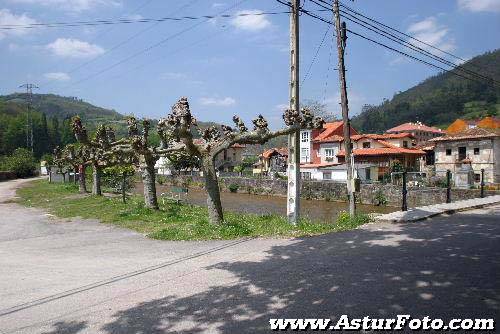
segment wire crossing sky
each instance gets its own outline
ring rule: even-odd
[[[259,113],[267,116],[273,128],[281,125],[281,114],[288,101],[289,69],[289,11],[285,4],[268,0],[176,1],[150,0],[2,0],[0,4],[0,76],[10,79],[0,81],[1,94],[15,93],[22,82],[32,82],[40,86],[39,92],[78,97],[97,105],[140,116],[162,117],[180,96],[187,96],[198,119],[229,123],[233,114],[240,114],[247,120]],[[499,48],[498,39],[494,38],[500,29],[500,2],[488,0],[446,0],[440,1],[358,0],[342,2],[341,13],[350,32],[346,52],[347,80],[351,113],[359,113],[363,104],[377,104],[399,91],[405,90],[444,69],[473,80],[487,81],[487,75],[477,68],[454,68],[475,55]],[[325,23],[331,20],[331,2],[327,0],[305,0],[301,17],[301,65],[302,99],[323,102],[338,116],[340,111],[335,57],[331,56],[333,32]],[[500,83],[489,81],[492,86]]]

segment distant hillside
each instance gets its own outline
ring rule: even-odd
[[[476,118],[488,115],[500,115],[500,84],[494,87],[483,82],[471,81],[447,72],[428,78],[423,82],[403,92],[397,93],[392,99],[384,101],[380,106],[365,106],[362,113],[352,119],[353,126],[363,132],[382,132],[401,123],[412,121],[420,121],[426,124],[443,127],[447,126],[457,118]],[[476,57],[463,64],[463,68],[488,76],[500,82],[500,49]]]
[[[70,119],[77,114],[81,117],[88,130],[92,133],[100,123],[110,125],[115,129],[118,138],[127,134],[126,117],[114,110],[98,107],[75,97],[64,97],[52,94],[33,94],[33,107],[31,115],[33,120],[34,138],[34,150],[37,157],[45,153],[50,153],[55,146],[63,146],[75,140],[70,128]],[[25,130],[26,118],[27,95],[22,93],[16,93],[8,95],[0,96],[0,155],[10,154],[15,148],[26,147],[26,134]],[[219,124],[211,122],[198,122],[198,129],[201,130],[209,126]],[[154,126],[150,137],[153,143],[159,141]],[[200,136],[196,132],[194,136]],[[153,124],[157,121],[152,119]]]

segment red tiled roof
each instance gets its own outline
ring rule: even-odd
[[[276,152],[277,153],[283,156],[288,156],[288,149],[284,147],[280,147],[282,148],[272,148],[265,151],[261,154],[264,158],[268,158],[272,156],[272,154]]]
[[[436,133],[443,133],[445,132],[440,129],[435,127],[431,127],[421,123],[415,123],[409,122],[397,126],[387,130],[386,133],[395,132],[405,132],[420,131]]]
[[[488,129],[476,127],[477,128],[473,128],[467,129],[461,132],[446,135],[441,137],[437,137],[430,140],[432,142],[445,141],[462,140],[471,139],[492,138],[500,136],[500,131],[497,129]]]
[[[315,139],[314,137],[314,141],[323,141],[332,136],[334,132],[340,128],[343,124],[343,122],[341,121],[335,121],[337,122],[326,123],[323,125],[324,131],[319,134]]]
[[[354,156],[366,156],[389,155],[412,154],[422,155],[426,153],[421,150],[413,149],[409,149],[394,147],[387,147],[385,148],[370,148],[354,149],[353,152]],[[337,156],[345,156],[345,152],[346,151],[342,150],[337,153]]]
[[[415,138],[413,137],[415,136],[410,133],[405,132],[401,133],[397,133],[391,134],[393,133],[379,134],[365,134],[355,135],[351,136],[351,139],[355,141],[366,138],[378,140],[379,139],[389,139],[410,138]]]

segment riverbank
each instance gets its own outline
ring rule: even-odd
[[[285,218],[277,215],[260,215],[225,212],[226,223],[222,225],[213,225],[208,222],[208,216],[206,208],[200,206],[167,202],[160,204],[160,210],[152,210],[144,207],[142,197],[138,195],[131,196],[125,205],[118,196],[92,196],[88,194],[78,194],[77,186],[73,184],[51,184],[44,180],[37,180],[27,184],[22,188],[18,189],[19,203],[26,206],[42,208],[60,218],[67,218],[80,217],[86,219],[97,219],[101,222],[131,229],[155,239],[168,240],[192,240],[235,239],[245,237],[296,237],[309,236],[353,229],[370,221],[366,215],[361,215],[353,219],[348,219],[344,214],[334,223],[321,223],[303,220],[296,226],[290,225]]]

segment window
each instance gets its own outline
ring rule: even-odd
[[[300,161],[303,162],[309,162],[310,158],[309,152],[309,148],[301,148],[301,157]]]
[[[480,182],[481,180],[481,174],[474,174],[475,180],[475,182]]]
[[[332,148],[329,148],[325,149],[325,159],[331,161],[334,159],[335,155],[335,150]]]
[[[301,172],[301,178],[305,180],[310,180],[311,178],[311,172]]]
[[[466,147],[458,147],[458,159],[461,160],[462,160],[466,159],[467,155],[466,154]]]
[[[362,146],[364,147],[362,148],[370,148],[371,144],[370,146],[370,142],[363,142]]]
[[[451,156],[452,152],[452,150],[450,149],[446,149],[446,154],[447,156]]]
[[[404,148],[408,148],[408,142],[407,141],[403,141],[403,146]]]
[[[366,180],[371,180],[371,170],[370,168],[366,168],[365,170],[366,174]]]
[[[309,133],[308,131],[304,131],[302,132],[301,133],[301,142],[305,143],[309,142]]]
[[[331,180],[332,176],[332,173],[330,172],[323,172],[323,179],[326,180]]]
[[[479,155],[480,154],[480,150],[479,147],[475,147],[477,148],[474,148],[474,155]]]

